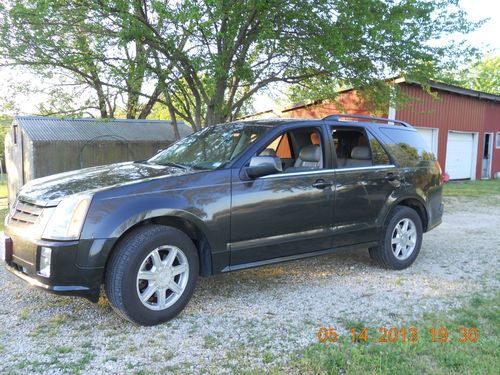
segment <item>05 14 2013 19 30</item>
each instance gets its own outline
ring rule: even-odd
[[[416,343],[420,338],[418,329],[414,327],[405,328],[385,327],[378,328],[379,335],[374,335],[371,341],[366,327],[362,328],[349,328],[351,342],[357,343],[372,341],[383,343],[394,343],[401,342]],[[478,341],[479,337],[479,332],[477,328],[468,328],[462,327],[456,330],[448,330],[446,327],[424,329],[424,337],[434,342],[444,343],[453,340],[463,343],[474,343]],[[339,333],[336,327],[320,327],[317,332],[317,338],[320,343],[337,343],[339,339]],[[457,336],[450,336],[450,332],[458,334]]]

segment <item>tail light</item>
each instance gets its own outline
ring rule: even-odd
[[[435,163],[435,167],[438,171],[440,178],[440,184],[442,185],[447,182],[448,182],[449,178],[448,174],[445,172],[443,173],[442,169],[438,161],[436,159]]]

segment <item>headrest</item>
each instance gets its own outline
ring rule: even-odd
[[[371,158],[370,151],[369,147],[363,146],[357,146],[352,149],[351,153],[351,157],[352,159],[365,160],[370,160]]]
[[[306,162],[319,162],[321,159],[321,150],[319,146],[317,145],[307,145],[309,146],[305,146],[300,150],[299,157],[300,159]]]
[[[318,133],[314,132],[310,134],[310,139],[312,144],[315,145],[319,145],[320,143],[320,141]]]

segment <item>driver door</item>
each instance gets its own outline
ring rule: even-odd
[[[303,127],[290,130],[285,134],[281,134],[264,148],[267,154],[271,153],[270,148],[277,139],[284,136],[289,138],[290,150],[280,149],[281,154],[287,156],[292,160],[282,160],[284,167],[283,173],[270,175],[247,181],[241,180],[239,170],[234,170],[232,178],[231,231],[230,242],[231,268],[245,267],[252,263],[330,248],[331,244],[333,213],[333,185],[334,173],[325,167],[325,135],[320,127]],[[309,137],[310,133],[318,136],[323,155],[320,165],[306,169],[293,168],[290,164],[295,163],[300,155],[300,148],[314,144],[314,137]]]

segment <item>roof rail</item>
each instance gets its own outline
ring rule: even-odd
[[[411,125],[403,121],[399,120],[385,118],[375,117],[363,115],[338,114],[337,114],[335,115],[330,115],[323,118],[323,120],[338,120],[342,118],[346,118],[363,119],[373,121],[383,122],[385,123],[392,124],[396,123],[401,125],[405,127],[411,127]]]

